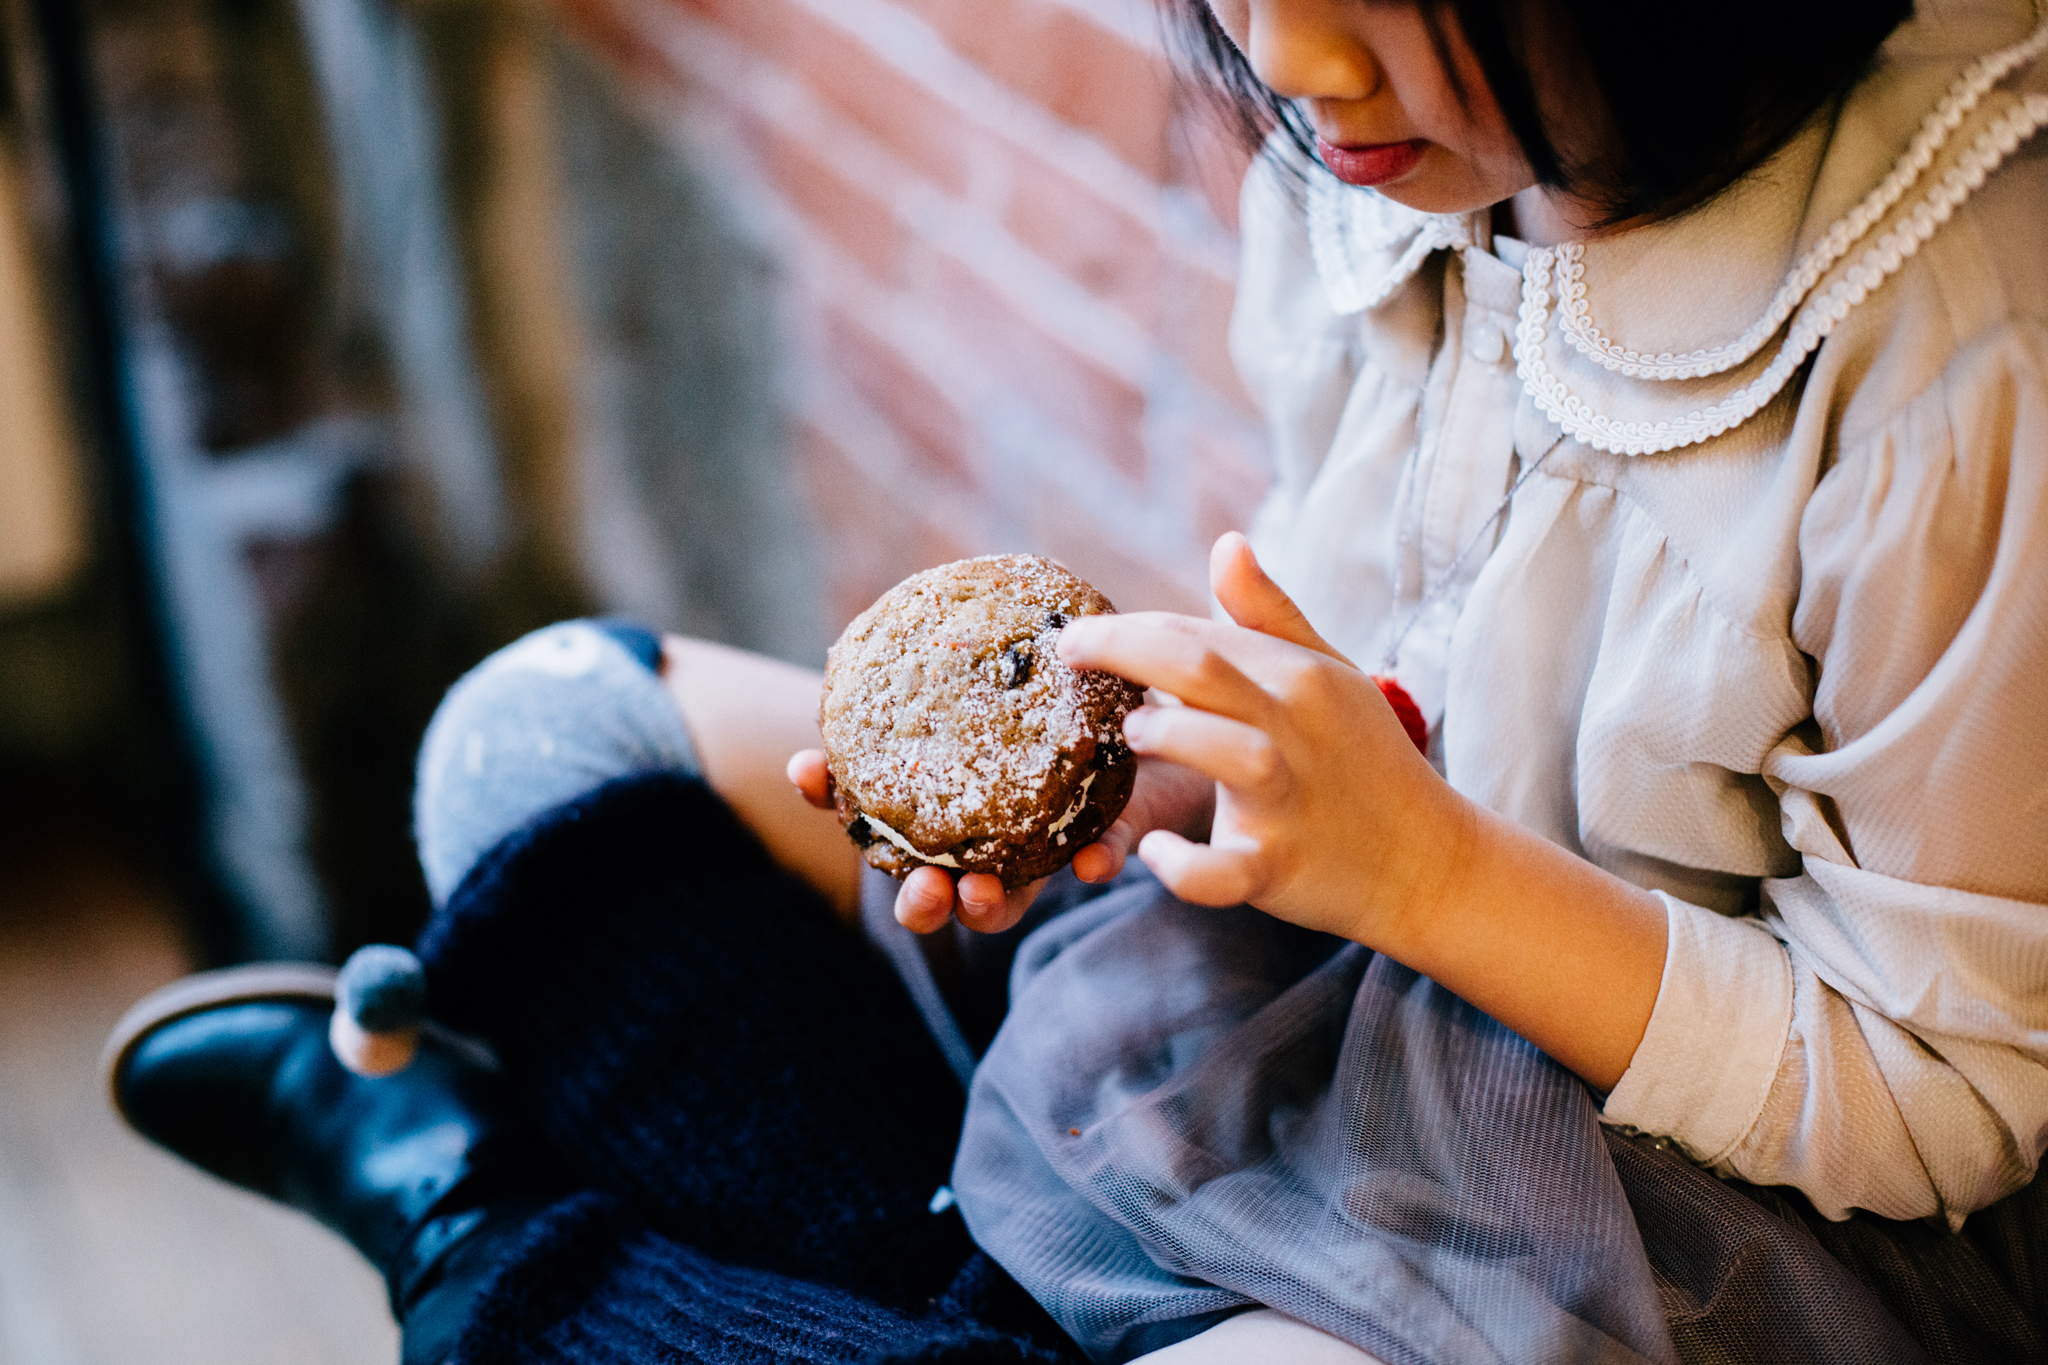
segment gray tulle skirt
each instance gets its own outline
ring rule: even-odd
[[[916,994],[955,1005],[938,1030],[971,1078],[968,1113],[951,1185],[974,1236],[1099,1361],[1122,1361],[1175,1342],[1256,1304],[1273,1307],[1389,1362],[2016,1360],[2041,1357],[2042,1200],[2030,1191],[1976,1217],[1964,1236],[1872,1219],[1826,1225],[1791,1192],[1760,1191],[1712,1178],[1660,1143],[1603,1131],[1586,1087],[1526,1042],[1429,980],[1355,945],[1296,929],[1251,910],[1189,908],[1142,874],[1102,892],[1066,879],[1008,942],[948,945],[925,955],[888,940]],[[974,1008],[998,966],[1007,971],[1007,1014],[981,1007],[994,1036],[975,1066]]]

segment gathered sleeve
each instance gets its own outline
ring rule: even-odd
[[[1892,1218],[1943,1217],[1951,1226],[2031,1180],[2048,1137],[2048,334],[2025,322],[1961,351],[1943,376],[1825,472],[1802,518],[1795,642],[1817,664],[1813,718],[1769,754],[1762,773],[1779,797],[1784,836],[1801,858],[1799,874],[1763,882],[1763,918],[1735,920],[1668,899],[1672,931],[1658,1007],[1630,1069],[1608,1100],[1607,1120],[1674,1137],[1696,1158],[1756,1183],[1798,1186],[1830,1218],[1861,1208]],[[1700,1038],[1701,1001],[1742,999],[1746,1003],[1723,1037]]]

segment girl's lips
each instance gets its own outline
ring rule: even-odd
[[[1370,187],[1394,181],[1412,171],[1422,158],[1429,145],[1426,139],[1414,139],[1403,142],[1338,147],[1318,137],[1316,143],[1318,154],[1331,172],[1339,179],[1353,185]]]

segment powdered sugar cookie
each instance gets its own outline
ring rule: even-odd
[[[1120,735],[1123,719],[1142,699],[1142,690],[1110,674],[1072,669],[1056,655],[1058,633],[1072,617],[1113,611],[1106,597],[1060,566],[1035,555],[1005,555],[964,560],[919,573],[892,589],[850,624],[828,656],[820,718],[839,814],[869,864],[900,877],[923,865],[994,874],[1014,888],[1051,873],[1110,826],[1129,798],[1138,764]]]

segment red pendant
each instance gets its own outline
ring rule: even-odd
[[[1428,750],[1428,728],[1418,706],[1396,679],[1388,675],[1371,675],[1371,679],[1378,687],[1392,708],[1408,736],[1418,749],[1426,755]]]

